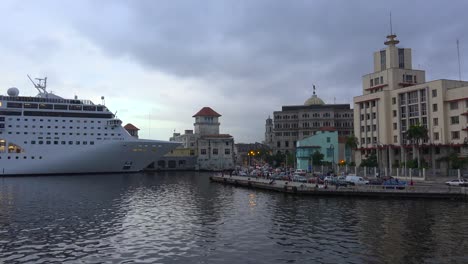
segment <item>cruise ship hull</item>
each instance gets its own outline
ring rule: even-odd
[[[99,173],[112,173],[135,172],[143,170],[150,164],[156,161],[165,154],[178,146],[178,144],[173,142],[150,140],[135,140],[133,141],[111,141],[92,146],[73,146],[68,149],[63,148],[58,151],[51,145],[47,151],[47,146],[41,146],[41,153],[45,154],[41,156],[32,156],[31,153],[39,153],[30,148],[30,152],[18,153],[2,153],[0,161],[0,175],[6,176],[21,175],[72,174]]]

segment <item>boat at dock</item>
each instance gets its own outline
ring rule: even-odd
[[[89,100],[73,99],[66,99],[46,91],[47,78],[39,79],[37,84],[30,78],[39,93],[37,96],[19,96],[19,89],[15,88],[8,89],[8,96],[0,96],[0,175],[72,174],[93,173],[113,173],[141,171],[160,157],[177,147],[178,143],[156,140],[137,139],[129,134],[122,126],[122,121],[115,116],[104,104],[95,104]]]

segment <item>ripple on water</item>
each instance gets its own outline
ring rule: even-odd
[[[124,175],[93,175],[78,177],[7,178],[0,187],[0,263],[123,263],[127,262],[150,263],[372,263],[435,263],[446,262],[467,263],[468,259],[464,254],[467,250],[468,207],[464,204],[439,201],[424,201],[299,197],[222,185],[208,182],[208,175],[185,172]]]

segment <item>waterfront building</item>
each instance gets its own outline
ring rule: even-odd
[[[376,154],[381,167],[390,168],[397,166],[402,166],[403,162],[416,159],[417,153],[421,153],[422,164],[437,169],[447,169],[446,157],[453,153],[461,157],[467,157],[468,151],[467,128],[468,108],[468,82],[464,81],[442,79],[426,82],[425,71],[412,68],[411,49],[397,47],[398,41],[395,35],[388,35],[385,43],[387,47],[374,53],[374,72],[362,76],[362,95],[354,97],[354,133],[359,141],[359,147],[356,152],[356,163],[358,164],[372,153]],[[428,137],[422,143],[421,150],[416,151],[408,137],[407,133],[410,126],[419,124],[428,129]]]
[[[130,135],[138,139],[139,138],[138,133],[138,132],[140,129],[133,125],[134,124],[129,123],[125,125],[124,128]]]
[[[193,169],[200,170],[225,170],[234,169],[235,159],[235,155],[234,138],[228,134],[221,134],[219,118],[221,115],[209,107],[204,107],[194,115],[195,121],[194,126],[194,130],[185,130],[185,134],[175,133],[169,140],[182,143],[181,149],[184,149],[187,158],[196,157],[196,164]],[[161,162],[158,166],[159,169],[165,169],[161,165],[166,165]],[[183,155],[178,157],[182,159]]]
[[[273,117],[273,134],[267,133],[271,125],[267,119],[266,125],[265,142],[271,142],[273,151],[284,153],[295,153],[296,142],[310,136],[314,135],[319,132],[321,127],[331,127],[336,130],[339,136],[350,136],[353,132],[353,111],[349,104],[327,104],[316,95],[315,86],[314,87],[313,95],[305,101],[304,105],[283,106],[281,111],[275,111]]]
[[[322,162],[326,162],[330,164],[334,167],[339,164],[348,164],[353,161],[353,152],[351,148],[346,145],[346,137],[338,135],[338,131],[336,129],[328,127],[320,128],[320,131],[314,135],[302,139],[297,142],[296,153],[296,159],[297,169],[301,169],[311,171],[313,162],[313,154],[317,151],[323,155],[323,159]]]

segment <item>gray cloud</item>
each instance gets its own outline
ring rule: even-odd
[[[468,3],[463,1],[439,2],[414,1],[268,1],[157,1],[143,0],[139,1],[95,1],[60,4],[54,3],[56,16],[99,47],[108,57],[130,57],[147,69],[165,73],[183,79],[191,78],[199,79],[208,84],[200,93],[208,94],[215,93],[223,95],[226,100],[209,103],[223,114],[225,129],[233,129],[243,141],[262,140],[264,119],[283,105],[301,104],[310,96],[312,84],[317,84],[319,94],[323,99],[351,102],[352,97],[361,94],[361,76],[372,71],[372,53],[384,47],[383,43],[389,31],[388,14],[393,11],[393,28],[401,41],[401,46],[413,48],[413,67],[428,70],[428,78],[456,78],[458,74],[455,39],[461,39],[462,62],[468,61],[468,40],[465,36],[468,29],[464,14],[468,8]],[[194,98],[193,112],[210,100]]]

